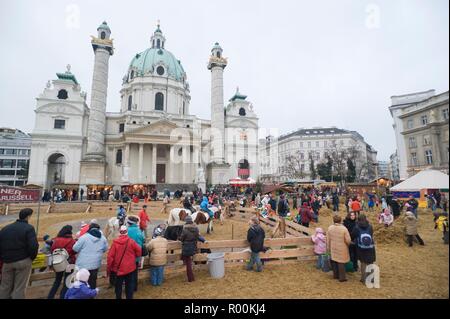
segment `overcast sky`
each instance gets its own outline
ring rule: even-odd
[[[125,1],[7,1],[0,1],[0,126],[15,127],[30,133],[34,126],[35,99],[43,90],[48,79],[56,79],[55,72],[64,72],[68,63],[90,100],[93,60],[90,37],[102,21],[106,20],[111,28],[116,52],[110,59],[110,73],[107,111],[119,112],[121,80],[133,56],[149,47],[151,35],[155,29],[157,20],[161,19],[161,28],[167,40],[166,46],[182,63],[191,86],[191,113],[206,119],[210,119],[210,73],[206,67],[211,48],[216,40],[220,43],[229,62],[224,75],[226,101],[232,96],[237,85],[253,104],[260,118],[260,127],[277,128],[283,133],[302,127],[333,126],[357,131],[379,152],[378,159],[387,160],[396,147],[389,108],[391,95],[436,89],[437,93],[449,90],[449,4],[447,0],[392,0],[380,1],[350,0],[307,1],[293,0],[266,0],[209,1],[205,0]]]

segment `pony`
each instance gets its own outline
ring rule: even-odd
[[[116,217],[111,217],[107,222],[104,231],[104,236],[109,240],[111,240],[117,238],[119,234],[120,225],[119,223],[119,219]],[[125,218],[124,225],[127,225],[128,218],[132,216],[136,218],[137,218],[137,223],[139,226],[140,219],[138,216],[130,215]]]
[[[172,226],[183,225],[186,217],[192,215],[192,211],[182,208],[175,208],[170,211],[168,220],[167,222],[168,226]]]
[[[209,233],[213,231],[213,219],[211,218],[210,217],[208,213],[202,211],[198,211],[190,216],[192,217],[194,223],[197,225],[207,225],[207,229],[206,230],[207,234],[211,234]]]

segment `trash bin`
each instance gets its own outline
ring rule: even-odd
[[[207,255],[209,270],[210,274],[212,278],[220,278],[224,277],[224,271],[225,273],[224,264],[224,258],[225,254],[223,253],[212,253]]]

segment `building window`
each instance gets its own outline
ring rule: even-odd
[[[0,168],[15,168],[16,166],[16,160],[10,159],[2,159],[4,160],[0,160]]]
[[[242,116],[246,116],[246,113],[245,108],[240,108],[239,111],[239,115]]]
[[[423,145],[431,145],[431,140],[429,135],[425,135],[424,137],[423,135]]]
[[[161,42],[160,39],[157,39],[157,48],[161,48],[160,47]]]
[[[130,73],[130,80],[134,78],[134,72],[133,69]]]
[[[433,164],[433,160],[432,151],[430,150],[426,150],[425,153],[426,162],[428,165],[432,165]]]
[[[303,160],[304,158],[304,153],[300,153],[300,159]]]
[[[123,133],[124,132],[125,124],[124,123],[120,123],[119,126],[119,133]]]
[[[155,110],[163,111],[164,109],[164,97],[163,93],[158,92],[155,96]]]
[[[415,137],[410,137],[409,140],[409,147],[412,148],[416,148],[417,146],[417,145]]]
[[[160,66],[158,66],[157,69],[157,74],[161,76],[164,75],[165,71],[164,67]]]
[[[427,115],[422,115],[421,118],[421,122],[423,126],[424,124],[424,126],[428,124],[428,119]]]
[[[116,164],[122,164],[122,151],[120,148],[118,151],[117,149],[116,156]]]
[[[308,148],[311,148],[311,142],[308,142]]]
[[[408,129],[412,129],[413,127],[413,119],[409,119],[407,122],[407,127]]]
[[[304,144],[303,146],[303,142],[300,142],[300,148],[303,148]]]
[[[106,34],[103,30],[103,32],[101,32],[101,39],[105,39],[106,38]]]
[[[411,154],[411,164],[412,166],[416,166],[418,165],[417,158],[417,154],[418,153],[414,152],[412,153]]]
[[[17,163],[17,168],[27,168],[28,166],[28,160],[18,160]]]
[[[449,109],[447,108],[448,109],[443,109],[442,112],[442,116],[444,120],[448,120],[449,118]]]
[[[344,140],[340,140],[340,145],[343,146],[344,146]]]
[[[65,120],[59,119],[55,119],[54,122],[54,128],[57,129],[65,129]]]
[[[68,97],[68,92],[64,89],[62,89],[58,91],[58,96],[57,94],[58,99],[67,99]]]
[[[320,142],[318,141],[316,141],[316,147],[320,147]]]
[[[324,141],[324,148],[328,147],[327,146],[327,141]]]
[[[183,113],[181,114],[185,115],[185,101],[183,101],[183,111],[182,109]]]
[[[216,53],[217,57],[217,58],[221,58],[221,54],[220,51],[217,51],[217,55]]]
[[[131,94],[128,98],[128,109],[129,111],[132,110],[132,98]]]

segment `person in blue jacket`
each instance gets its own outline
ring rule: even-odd
[[[86,269],[80,269],[76,275],[76,280],[71,288],[69,288],[64,297],[64,299],[92,299],[96,297],[98,293],[99,289],[97,288],[93,289],[89,287],[88,280],[89,282],[90,272]]]
[[[212,218],[214,217],[214,213],[209,209],[209,201],[207,197],[205,196],[204,196],[202,201],[200,205],[201,210],[209,214],[210,218]]]
[[[138,227],[139,221],[138,217],[134,216],[129,216],[127,221],[128,231],[128,236],[136,242],[139,247],[144,247],[145,241],[145,239],[143,231]],[[137,291],[138,281],[138,273],[139,265],[141,261],[141,257],[137,257],[136,260],[136,269],[133,273],[134,286],[134,290]]]
[[[101,266],[102,262],[102,258],[104,254],[108,249],[108,244],[107,240],[103,235],[100,230],[100,225],[93,223],[89,226],[89,231],[84,235],[74,244],[73,249],[77,254],[76,265],[79,269],[84,268],[90,272],[89,283],[90,288],[96,288],[97,278],[98,272]]]
[[[122,226],[125,222],[126,215],[126,211],[123,205],[120,205],[118,208],[117,213],[117,217],[119,220],[119,225]]]

